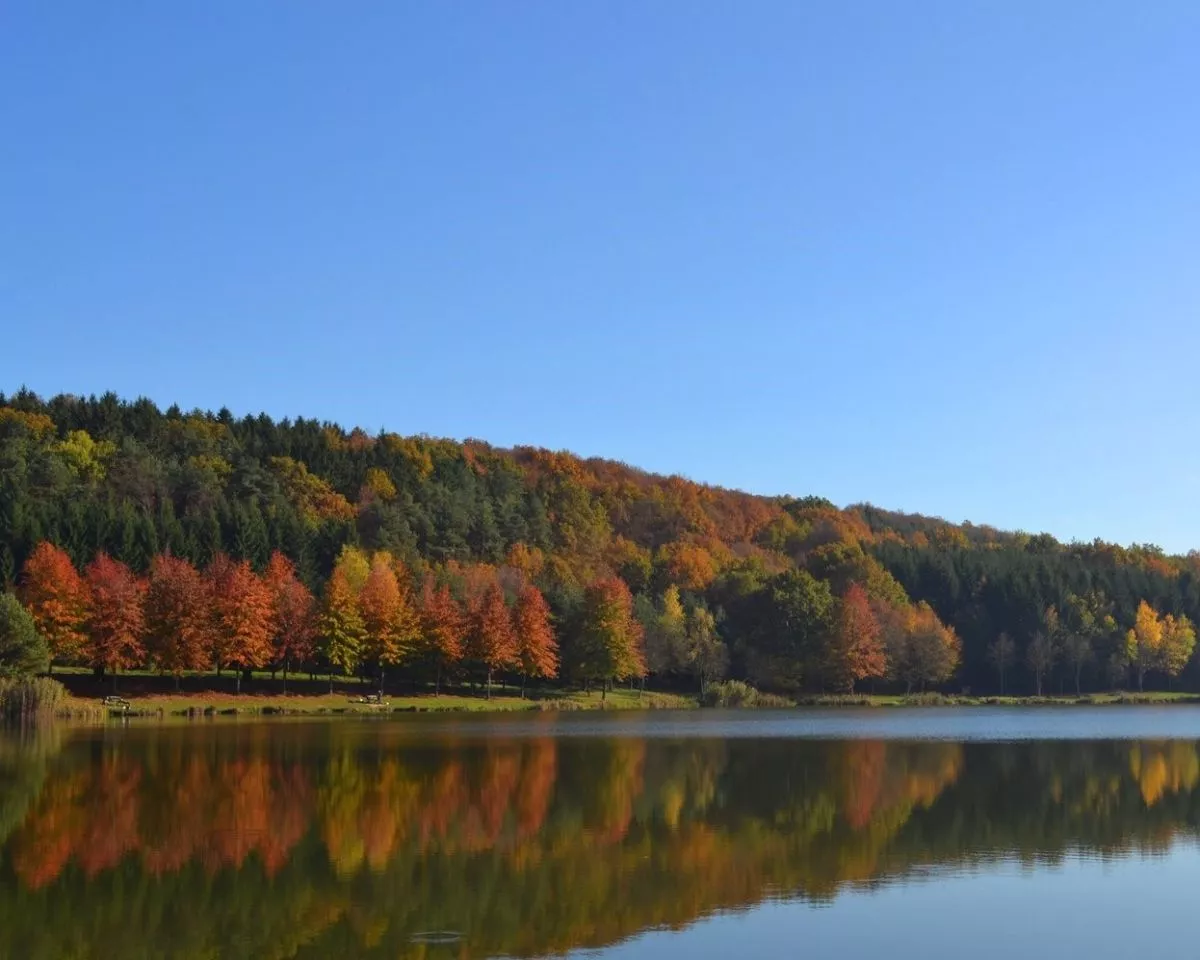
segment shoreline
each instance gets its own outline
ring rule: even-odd
[[[364,703],[361,697],[347,694],[241,694],[212,692],[129,696],[128,707],[110,707],[95,699],[72,696],[54,714],[61,719],[187,719],[221,717],[306,717],[321,718],[381,716],[424,713],[507,713],[537,711],[581,711],[682,710],[705,709],[693,695],[616,690],[603,697],[597,692],[586,694],[580,691],[526,698],[510,694],[488,697],[455,693],[436,696],[432,694],[386,697],[382,704]],[[798,698],[788,706],[715,708],[745,710],[765,709],[797,710],[841,708],[878,709],[1011,707],[1016,708],[1095,706],[1155,706],[1200,704],[1200,694],[1160,692],[1142,693],[1117,692],[1101,694],[1037,696],[971,696],[934,694],[898,695],[815,695]]]

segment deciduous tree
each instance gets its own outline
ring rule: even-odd
[[[1133,627],[1126,635],[1126,646],[1137,677],[1139,691],[1144,690],[1144,678],[1147,672],[1159,667],[1161,663],[1163,634],[1163,625],[1157,614],[1151,606],[1143,600],[1138,606]]]
[[[518,645],[520,666],[522,678],[522,698],[525,692],[525,682],[530,678],[553,678],[558,671],[558,646],[551,620],[550,609],[541,591],[531,584],[526,584],[519,592],[513,611],[513,623]]]
[[[310,660],[315,652],[317,632],[317,619],[316,600],[296,575],[294,566],[282,553],[275,551],[269,560],[263,577],[272,598],[272,641],[275,662],[282,667],[284,689],[286,693],[288,671],[292,663],[302,664]]]
[[[89,593],[86,582],[77,571],[68,554],[60,548],[43,540],[34,549],[26,561],[22,573],[19,596],[33,618],[37,631],[46,639],[51,655],[51,671],[55,662],[68,663],[81,658],[86,642],[85,626],[89,610]]]
[[[645,663],[642,645],[642,628],[633,615],[633,600],[628,588],[620,578],[611,577],[594,582],[585,592],[581,623],[581,635],[577,644],[577,659],[573,669],[584,681],[599,680],[603,683],[602,698],[606,696],[608,681],[644,676]]]
[[[957,671],[961,655],[961,644],[954,630],[942,623],[928,603],[920,602],[916,607],[910,642],[909,677],[923,687],[927,684],[936,686],[948,682]]]
[[[906,693],[911,693],[914,686],[940,685],[952,678],[958,666],[961,648],[958,638],[954,631],[943,624],[929,605],[922,602],[915,605],[895,607],[888,604],[876,604],[875,608],[887,652],[890,677],[905,684]]]
[[[1007,633],[1001,632],[989,646],[987,654],[989,662],[997,672],[1001,696],[1005,694],[1005,684],[1007,673],[1014,662],[1016,653],[1015,643]]]
[[[383,692],[385,667],[399,665],[409,654],[421,634],[418,614],[407,587],[397,575],[391,556],[381,553],[374,557],[359,597],[361,611],[366,632],[364,651],[364,658],[377,664],[381,696]]]
[[[504,599],[503,590],[494,582],[472,609],[470,630],[468,636],[467,656],[485,668],[487,696],[490,700],[493,672],[516,667],[520,665],[520,651],[512,619]]]
[[[218,672],[223,663],[235,667],[236,689],[239,694],[243,671],[261,668],[270,662],[273,651],[273,600],[270,588],[251,568],[247,560],[236,562],[221,553],[210,563],[207,574],[214,626],[213,660]]]
[[[663,593],[656,612],[645,630],[645,645],[647,668],[652,674],[663,675],[683,671],[686,666],[685,638],[686,634],[686,616],[680,599],[679,588],[671,583]]]
[[[798,687],[819,677],[832,628],[835,599],[827,582],[818,580],[805,570],[789,570],[771,579],[758,602],[761,608],[755,623],[755,645],[758,651],[754,673],[761,682],[787,687]]]
[[[1175,617],[1168,615],[1163,618],[1162,637],[1162,669],[1173,680],[1178,677],[1191,659],[1196,645],[1196,633],[1192,621],[1186,616]]]
[[[427,577],[423,584],[419,611],[420,615],[424,650],[433,662],[435,671],[435,696],[439,695],[443,672],[459,662],[463,655],[463,642],[466,626],[465,618],[447,585],[437,585],[431,577]]]
[[[175,676],[177,690],[183,672],[187,670],[203,670],[211,661],[212,636],[211,597],[201,574],[187,561],[168,554],[156,556],[151,565],[145,605],[148,650],[158,668]]]
[[[686,666],[691,675],[698,681],[701,695],[707,690],[709,683],[724,677],[729,665],[729,653],[717,630],[716,618],[707,607],[696,605],[688,614],[685,628]]]
[[[879,624],[872,610],[866,590],[859,583],[851,583],[837,603],[834,625],[826,659],[826,675],[836,689],[852,692],[857,681],[886,675],[887,661]]]
[[[335,667],[347,676],[356,669],[360,659],[365,636],[365,629],[356,594],[345,566],[339,562],[326,583],[319,623],[319,629],[324,654],[329,666],[330,693],[333,691],[333,674]]]
[[[1041,696],[1043,692],[1043,684],[1054,664],[1057,652],[1049,634],[1039,629],[1029,641],[1026,650],[1026,664],[1034,677],[1036,695]]]
[[[91,612],[87,627],[88,639],[86,658],[91,667],[112,673],[115,690],[117,673],[140,665],[146,658],[144,605],[147,585],[124,564],[101,552],[88,566],[85,571],[91,597]]]

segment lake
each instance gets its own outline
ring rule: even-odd
[[[1200,707],[1100,707],[414,716],[355,720],[228,722],[0,732],[0,958],[428,958],[583,956],[592,958],[713,957],[1127,957],[1144,950],[1149,935],[1161,951],[1191,952],[1185,924],[1200,876]]]

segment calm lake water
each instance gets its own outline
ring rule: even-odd
[[[588,714],[120,726],[0,734],[0,958],[467,958],[564,955],[636,960],[663,957],[1128,957],[1143,951],[1150,930],[1160,951],[1190,954],[1189,918],[1200,879],[1200,707]]]

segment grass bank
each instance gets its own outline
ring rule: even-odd
[[[156,694],[128,697],[128,708],[108,708],[103,711],[111,716],[148,717],[229,716],[360,716],[420,712],[506,712],[540,710],[591,710],[674,709],[695,707],[695,699],[669,694],[616,690],[603,699],[599,693],[565,692],[534,698],[524,698],[514,695],[494,695],[489,699],[481,695],[453,694],[386,697],[385,704],[379,706],[358,702],[357,696],[342,693],[269,695],[210,692],[202,694]]]
[[[990,706],[1086,706],[1132,704],[1167,704],[1200,703],[1200,693],[1158,691],[1141,693],[1117,692],[1076,695],[1020,696],[985,696],[951,695],[938,693],[878,695],[874,694],[856,695],[817,695],[800,697],[793,701],[798,706],[912,707],[917,706],[956,706],[967,707]]]
[[[115,716],[158,718],[208,716],[357,716],[415,712],[505,712],[535,710],[584,710],[681,709],[699,706],[698,697],[617,688],[603,698],[600,693],[540,687],[523,699],[512,687],[494,689],[490,700],[479,690],[462,686],[436,696],[429,687],[387,696],[384,707],[360,702],[374,687],[353,681],[339,681],[332,694],[327,679],[291,678],[285,693],[280,680],[260,673],[245,680],[242,693],[234,693],[232,677],[197,674],[182,677],[182,690],[175,690],[175,679],[145,672],[120,676],[118,693],[128,701],[128,707],[107,708],[102,698],[113,691],[111,678],[101,680],[84,671],[57,671],[53,679],[64,686],[60,696],[46,698],[43,706],[58,716],[89,720]],[[789,698],[763,693],[736,681],[711,685],[703,705],[730,708],[862,707],[881,708],[925,707],[1046,706],[1200,703],[1200,694],[1177,692],[1125,692],[1047,696],[973,696],[932,693],[906,695],[898,694],[814,695]]]

